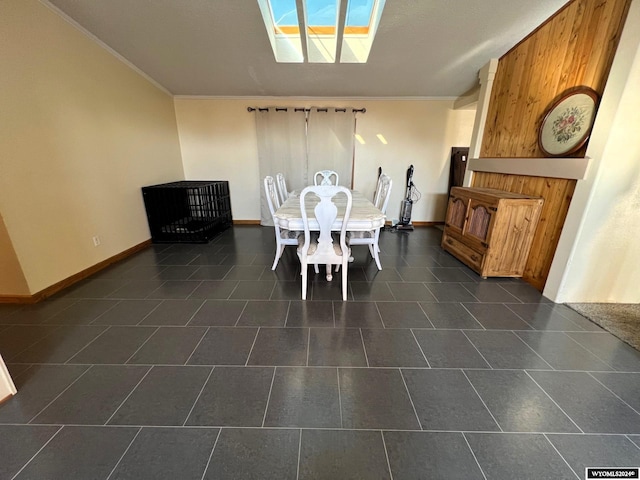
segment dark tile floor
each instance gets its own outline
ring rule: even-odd
[[[0,306],[0,349],[19,389],[17,396],[0,406],[0,478],[5,479],[392,479],[583,479],[585,466],[640,466],[640,354],[565,306],[551,303],[526,283],[509,279],[482,279],[439,248],[440,231],[430,227],[405,234],[385,232],[381,235],[383,271],[378,272],[365,247],[357,247],[349,271],[349,302],[341,302],[340,279],[328,284],[322,275],[310,274],[310,300],[301,302],[299,264],[290,246],[275,273],[270,270],[274,249],[272,228],[234,227],[207,245],[156,245],[104,271],[48,301],[32,306]]]

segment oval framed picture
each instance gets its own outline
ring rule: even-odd
[[[538,137],[538,142],[541,149],[547,156],[561,156],[570,154],[580,149],[588,140],[595,117],[596,109],[599,97],[596,91],[588,87],[579,87],[563,95],[548,108],[542,121]]]

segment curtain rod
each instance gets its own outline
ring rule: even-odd
[[[282,107],[270,107],[275,109],[275,111],[286,111],[290,108],[293,108],[293,111],[297,112],[301,111],[308,112],[312,110],[309,108],[304,108]],[[247,112],[262,111],[269,111],[269,107],[247,107]],[[366,108],[354,109],[356,108],[351,108],[352,113],[366,113]],[[315,109],[320,112],[328,112],[329,108],[334,109],[334,107],[324,107]],[[335,107],[335,112],[346,112],[348,108],[339,108]]]

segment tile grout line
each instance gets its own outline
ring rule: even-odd
[[[550,306],[551,310],[556,312],[559,315],[575,325],[580,328],[581,328],[582,331],[587,332],[591,331],[584,328],[576,322],[561,312],[554,309],[553,306]],[[550,305],[563,305],[567,308],[570,309],[570,307],[566,306],[567,305],[563,303],[561,304],[556,304],[554,303]],[[576,311],[577,314],[586,319],[586,317],[584,317]]]
[[[301,428],[308,430],[328,431],[379,432],[381,428],[355,428],[321,427],[277,426],[269,426],[265,428],[258,426],[201,425],[159,425],[137,424],[117,424],[107,425],[99,424],[53,423],[49,424],[41,423],[26,424],[22,423],[0,423],[1,427],[11,426],[26,427],[51,427],[55,426],[74,427],[95,427],[109,429],[125,428],[170,429],[197,429],[201,430],[218,428],[242,430],[293,430]],[[464,433],[502,435],[539,435],[543,434],[561,436],[598,437],[621,437],[636,436],[639,434],[632,434],[601,432],[587,432],[583,433],[554,431],[528,431],[510,430],[501,432],[496,430],[470,430],[420,429],[385,428],[384,431],[391,432],[422,433]]]
[[[118,461],[109,474],[106,478],[106,480],[109,480],[120,464],[122,460],[125,456],[135,441],[142,430],[142,427],[140,427],[132,439],[129,443],[127,447],[120,457]]]
[[[437,328],[433,323],[424,309],[421,304],[421,302],[417,301],[418,306],[421,310],[427,319],[427,320],[431,326],[432,329],[437,330]]]
[[[111,421],[118,411],[126,402],[133,394],[138,387],[155,367],[155,365],[149,368],[129,393],[114,411],[109,418],[105,421],[104,426],[108,425],[109,421]]]
[[[200,339],[195,346],[191,353],[185,361],[183,365],[186,366],[193,356],[204,339],[205,337],[209,332],[211,327],[205,327],[205,330]]]
[[[572,418],[551,396],[529,373],[526,369],[523,369],[524,372],[534,383],[546,395],[560,410],[578,429],[583,435],[585,433],[582,429]]]
[[[412,398],[405,379],[401,368],[396,369],[398,370],[401,376],[401,378],[405,387],[405,389],[411,404],[419,427],[419,430],[424,430]]]
[[[385,440],[383,431],[381,430],[380,429],[380,434],[382,439],[383,447],[385,454],[387,464],[390,476],[390,480],[393,480],[393,475],[391,467],[387,448]]]
[[[291,300],[287,300],[288,304],[287,307],[287,311],[285,316],[285,320],[283,325],[282,328],[286,328],[286,325],[288,321],[292,301]]]
[[[233,327],[237,327],[240,320],[243,314],[248,306],[249,302],[249,300],[244,300],[245,304],[242,309],[235,323],[234,323]]]
[[[35,346],[42,341],[45,340],[52,335],[62,328],[68,325],[60,324],[15,324],[6,329],[5,332],[10,332],[12,328],[17,327],[23,326],[32,327],[39,327],[44,326],[55,327],[52,331],[33,343],[30,344],[26,347],[11,357],[7,357],[6,361],[10,363],[12,359],[16,358],[23,353],[32,347]],[[68,326],[73,326],[72,324]]]
[[[331,309],[332,315],[333,324],[333,328],[336,328],[337,324],[336,319],[336,305],[334,301],[331,301],[331,305],[332,305]]]
[[[484,479],[485,480],[487,480],[486,474],[485,474],[483,469],[478,460],[475,453],[472,448],[465,434],[465,432],[460,432],[465,440],[466,444],[474,459]]]
[[[412,336],[418,347],[421,352],[421,353],[427,364],[427,366],[430,370],[431,367],[430,362],[429,362],[423,349],[413,331],[413,329],[409,329],[410,333],[411,331]]]
[[[209,374],[203,384],[199,392],[194,401],[194,402],[186,416],[184,421],[181,427],[185,427],[187,422],[204,391],[205,388],[209,382],[213,372],[216,368],[217,367],[213,366]]]
[[[306,364],[305,366],[309,367],[310,344],[311,328],[308,328],[308,335],[306,349]]]
[[[90,322],[86,325],[94,325],[95,322],[102,317],[107,313],[124,301],[121,299],[117,299],[116,303],[100,314]],[[102,300],[111,300],[110,298],[106,297],[98,297],[100,298],[95,298],[93,299]],[[117,289],[110,293],[113,293],[119,289]]]
[[[561,453],[551,441],[546,434],[543,434],[543,436],[556,452],[569,468],[574,474],[578,480],[582,478],[572,467],[564,457]]]
[[[357,329],[359,330],[362,343],[363,349],[365,356],[367,367],[368,368],[370,368],[368,357],[362,331],[362,328]]]
[[[336,367],[336,374],[338,391],[339,405],[341,428],[344,428],[343,421],[342,403],[341,398],[340,375],[339,377],[339,367]]]
[[[502,284],[498,283],[496,284],[506,292],[514,297],[520,304],[524,304],[528,302],[525,302],[515,295],[507,290]],[[535,302],[538,303],[540,302]]]
[[[509,304],[505,302],[501,302],[501,304],[505,306],[509,311],[516,315],[516,316],[530,327],[532,331],[540,331],[537,329],[530,323],[520,315],[508,306]]]
[[[596,377],[594,376],[592,372],[585,372],[612,394],[617,398],[624,404],[632,410],[637,414],[640,415],[640,411],[639,411],[628,403],[616,393],[607,386]],[[604,373],[608,373],[606,372],[601,372]],[[614,373],[618,373],[616,372],[611,372]]]
[[[113,328],[113,326],[106,326],[105,330],[94,338],[94,339],[90,341],[83,347],[69,358],[62,364],[67,365],[71,362],[71,361],[88,347],[95,342],[107,332]]]
[[[165,301],[163,298],[160,302],[145,315],[143,317],[136,325],[137,326],[141,326],[142,322],[147,318],[154,312],[160,308],[160,307]],[[122,300],[123,302],[125,301],[123,300]]]
[[[511,334],[516,337],[519,341],[525,345],[538,357],[554,371],[558,370],[554,367],[548,362],[536,351],[523,339],[515,332],[517,331],[511,331]]]
[[[201,300],[201,302],[200,306],[196,309],[183,326],[186,327],[187,325],[188,327],[191,322],[204,306],[208,299],[188,299],[191,300]]]
[[[222,428],[220,428],[217,435],[210,453],[202,475],[201,480],[204,480],[206,473],[208,469],[214,453],[216,447],[220,437],[221,436]]]
[[[374,301],[373,302],[374,304],[377,312],[379,316],[381,322],[383,326],[383,329],[387,329],[387,327],[385,323],[382,315],[378,306],[378,302]]]
[[[617,372],[619,371],[601,357],[586,346],[580,343],[580,342],[569,335],[566,334],[566,332],[562,332],[574,342],[585,350],[593,355],[605,364],[611,368],[613,372]],[[585,333],[590,333],[592,332],[582,331]],[[573,333],[583,333],[581,332],[570,332]],[[599,334],[601,334],[598,332],[594,332]]]
[[[160,326],[156,327],[155,328],[155,329],[139,347],[129,356],[125,362],[123,362],[123,365],[126,365],[129,361],[133,359],[133,358],[159,330]],[[150,328],[148,327],[141,327],[144,328]]]
[[[482,329],[483,330],[488,330],[473,314],[465,305],[463,302],[458,302],[464,310],[466,310],[476,323],[478,323]]]
[[[630,438],[630,434],[625,434],[627,435],[623,435],[639,450],[640,450],[640,444],[637,444],[634,440]]]
[[[301,427],[299,430],[299,441],[298,452],[297,465],[296,480],[299,480],[300,469],[301,449],[302,437],[303,431]]]
[[[471,381],[464,370],[465,369],[460,369],[460,370],[466,379],[469,384],[473,389],[475,393],[482,403],[485,408],[492,418],[500,430],[501,433],[504,433],[504,430],[491,411],[488,407],[486,403],[479,393],[476,388]]]
[[[65,388],[54,398],[44,407],[38,412],[27,422],[24,424],[30,424],[34,420],[59,398],[86,374],[95,366],[91,365],[87,369]]]
[[[277,280],[273,280],[273,286],[269,294],[268,298],[264,299],[264,301],[270,301],[275,291],[278,284]],[[263,273],[266,268],[265,266],[263,269]],[[262,280],[258,280],[256,281],[260,281]],[[248,301],[250,300],[249,298]]]
[[[267,414],[271,396],[274,382],[276,373],[276,371],[278,367],[274,367],[274,371],[272,377],[272,379],[268,396],[267,401],[265,407],[265,411],[264,413],[262,422],[261,427],[264,428]]]
[[[252,353],[253,350],[259,334],[260,332],[261,327],[258,327],[252,344],[249,352],[247,356],[247,359],[244,366],[248,366],[248,362]]]
[[[39,453],[43,451],[48,444],[55,438],[64,427],[62,424],[58,429],[37,451],[33,455],[11,478],[12,480],[17,478],[24,469],[36,458]]]
[[[473,342],[467,335],[463,329],[459,330],[463,335],[469,342],[474,348],[489,367],[490,370],[494,370],[494,368],[484,355],[482,354],[478,348]]]

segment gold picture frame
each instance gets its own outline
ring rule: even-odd
[[[550,105],[546,111],[539,130],[538,141],[539,146],[545,155],[553,157],[570,155],[584,146],[590,136],[599,99],[598,93],[589,87],[578,87],[564,94]]]

